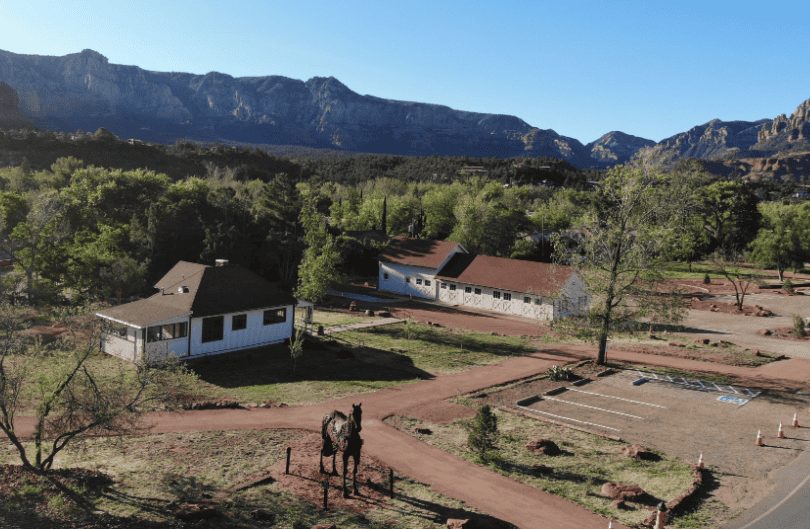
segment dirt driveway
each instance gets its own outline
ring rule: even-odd
[[[810,347],[805,343],[777,339],[759,335],[758,330],[768,328],[789,327],[793,326],[792,313],[805,317],[810,316],[810,295],[789,296],[758,292],[746,296],[745,305],[758,305],[772,312],[775,316],[763,318],[750,317],[714,312],[691,310],[683,324],[688,330],[679,334],[691,337],[708,337],[715,341],[722,339],[743,347],[803,358],[810,358]],[[719,301],[730,301],[720,296]]]

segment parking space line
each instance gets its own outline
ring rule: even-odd
[[[665,409],[669,409],[665,406],[633,400],[599,393],[585,391],[569,387],[567,390],[582,393],[593,395],[620,400],[632,403],[656,407]]]
[[[517,407],[531,412],[546,415],[548,416],[575,422],[592,426],[595,426],[615,431],[620,431],[619,429],[595,423],[588,422],[575,419],[568,417],[557,415],[526,407],[517,405]]]
[[[544,396],[543,399],[569,404],[582,407],[615,414],[637,419],[644,420],[645,418],[621,412],[616,411],[583,404],[556,398]]]

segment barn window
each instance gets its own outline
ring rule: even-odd
[[[441,289],[445,289],[447,288],[447,284],[443,282],[440,283],[440,287]]]
[[[541,300],[540,298],[536,298],[534,302],[535,302],[535,305],[541,305]]]
[[[236,315],[232,316],[232,331],[241,330],[246,329],[247,325],[247,321],[246,314]]]
[[[524,304],[530,304],[531,302],[531,298],[529,297],[524,297],[523,300]]]
[[[503,295],[503,299],[506,301],[511,301],[511,293],[504,293]]]
[[[202,323],[202,331],[201,342],[204,343],[222,340],[224,335],[224,316],[214,316],[216,317],[203,318]]]
[[[386,280],[390,279],[389,278],[389,274],[388,273],[384,273],[383,275],[383,279]]]
[[[467,286],[466,288],[465,286],[465,293],[469,294],[470,293],[472,292],[472,287]]]
[[[500,299],[501,297],[501,293],[498,291],[493,291],[493,293],[492,295],[494,299]]]
[[[410,279],[409,277],[405,277],[405,283],[410,283]]]
[[[431,281],[429,280],[425,280],[424,282],[425,286],[431,286]]]
[[[482,293],[482,292],[481,288],[476,288],[475,287],[474,292],[477,295],[481,295]]]
[[[416,284],[418,285],[422,285],[422,280],[421,278],[417,278],[416,280]]]
[[[455,291],[456,290],[456,286],[455,284],[451,284],[450,283],[449,288],[451,291]]]

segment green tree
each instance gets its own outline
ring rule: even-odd
[[[480,407],[478,412],[468,427],[469,430],[467,443],[469,447],[481,460],[486,461],[490,459],[492,452],[496,449],[499,436],[497,422],[497,418],[491,410],[488,404]]]
[[[437,239],[442,239],[447,238],[454,228],[456,223],[455,209],[462,191],[462,187],[457,184],[447,186],[433,186],[422,196],[422,204],[426,217],[426,222],[424,228],[426,237]]]
[[[684,307],[680,300],[663,280],[661,250],[673,217],[691,205],[691,184],[687,179],[664,175],[651,150],[643,148],[629,164],[612,169],[595,192],[594,203],[583,219],[588,235],[571,244],[557,238],[555,251],[558,262],[575,267],[582,278],[592,300],[586,316],[563,322],[562,328],[598,343],[597,364],[606,364],[607,341],[615,326],[643,317],[656,317],[657,321],[679,322],[684,316]]]
[[[271,181],[263,185],[255,210],[256,220],[262,230],[266,230],[265,244],[263,248],[262,255],[277,268],[279,277],[283,283],[292,285],[304,250],[303,231],[300,218],[302,203],[301,195],[290,177],[285,173],[280,173]]]
[[[761,208],[763,213],[763,225],[750,245],[752,250],[751,259],[764,267],[771,268],[776,268],[780,281],[784,281],[784,271],[790,267],[801,267],[808,253],[808,246],[807,237],[810,233],[810,228],[804,224],[796,208],[779,204],[770,205]]]
[[[337,268],[343,262],[334,239],[328,231],[326,217],[315,209],[316,198],[311,190],[302,191],[303,205],[301,212],[301,221],[304,231],[304,237],[307,247],[298,271],[298,286],[296,290],[296,296],[315,303],[319,302],[325,295],[326,289],[343,279]]]
[[[713,242],[713,249],[719,248],[723,251],[741,251],[753,239],[759,228],[761,220],[761,215],[757,207],[759,200],[747,186],[738,182],[728,181],[718,181],[701,187],[698,191],[698,213]]]

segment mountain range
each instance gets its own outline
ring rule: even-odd
[[[810,100],[803,102],[791,115],[755,121],[712,121],[658,142],[613,131],[586,145],[550,130],[533,127],[516,116],[467,112],[440,105],[392,100],[357,94],[333,77],[317,77],[304,81],[278,76],[236,78],[216,71],[201,75],[187,73],[147,71],[136,66],[110,64],[107,58],[92,49],[60,57],[17,54],[0,50],[0,121],[22,123],[32,122],[44,128],[65,131],[107,129],[120,137],[169,143],[179,138],[339,149],[348,151],[416,155],[448,155],[482,157],[546,156],[563,159],[578,167],[606,167],[627,161],[638,149],[648,146],[673,157],[693,157],[709,160],[772,157],[780,153],[810,151]]]

